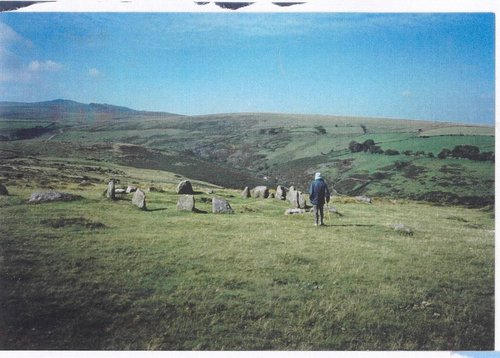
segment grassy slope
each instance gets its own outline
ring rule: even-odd
[[[176,172],[186,176],[234,188],[263,184],[274,186],[278,184],[293,185],[305,191],[312,174],[320,169],[330,183],[337,185],[336,189],[344,194],[388,195],[392,197],[432,200],[448,203],[459,203],[478,207],[492,204],[494,199],[494,164],[490,162],[481,163],[457,159],[444,160],[419,158],[412,156],[389,156],[364,153],[352,154],[346,149],[351,140],[361,142],[372,138],[383,149],[422,151],[436,155],[444,148],[453,149],[456,145],[465,144],[476,145],[483,151],[494,151],[493,129],[489,127],[459,125],[450,123],[361,118],[275,114],[253,114],[249,113],[186,117],[172,116],[149,116],[142,114],[136,118],[79,120],[69,118],[58,122],[58,127],[29,144],[34,150],[27,152],[33,155],[37,147],[52,146],[51,155],[61,156],[59,148],[77,143],[81,147],[90,147],[94,144],[130,143],[139,146],[136,153],[106,153],[102,155],[105,159],[136,167],[161,169]],[[390,169],[398,161],[408,161],[418,168],[409,172]],[[449,166],[460,168],[461,180],[450,180]],[[71,157],[95,156],[90,150],[71,150]],[[319,134],[318,129],[321,125],[327,134]],[[367,133],[363,134],[362,125],[366,127]],[[161,151],[153,155],[151,149]],[[12,125],[20,126],[18,121]]]
[[[236,212],[233,216],[176,212],[174,187],[180,176],[162,171],[141,170],[99,162],[44,157],[6,160],[22,175],[8,179],[10,196],[0,198],[0,249],[1,255],[0,276],[0,349],[226,349],[423,350],[470,350],[493,349],[494,225],[491,212],[457,207],[438,207],[402,201],[377,200],[373,205],[360,204],[339,198],[334,203],[343,215],[327,217],[327,227],[315,228],[309,215],[283,217],[286,203],[274,200],[241,199],[238,192],[215,187],[216,194],[228,199]],[[119,176],[122,184],[135,183],[144,188],[152,184],[164,188],[166,193],[147,193],[149,211],[143,212],[130,205],[129,197],[111,203],[100,196],[108,176]],[[28,205],[24,202],[35,186],[53,187],[81,194],[85,199],[78,202]],[[397,223],[403,223],[415,230],[413,236],[400,236],[389,227]],[[197,208],[210,212],[210,205],[201,200],[212,196],[202,194],[197,196]],[[202,191],[214,187],[202,182],[195,182],[195,189]],[[78,185],[85,175],[92,186]]]

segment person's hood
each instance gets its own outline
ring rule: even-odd
[[[323,179],[322,178],[321,173],[317,172],[316,174],[315,172],[315,180]]]

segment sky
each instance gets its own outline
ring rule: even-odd
[[[0,101],[33,102],[63,98],[85,103],[106,103],[139,109],[192,115],[237,112],[272,112],[421,119],[493,125],[495,118],[495,55],[494,46],[495,16],[487,13],[425,13],[421,14],[313,13],[0,13]]]
[[[455,352],[451,354],[451,358],[496,358],[500,357],[500,352],[476,351],[472,351],[468,352]]]

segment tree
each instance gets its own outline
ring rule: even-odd
[[[370,147],[375,145],[375,144],[374,140],[370,139],[363,141],[363,145],[364,149],[363,149],[365,152],[368,151]]]
[[[348,147],[350,151],[354,153],[356,152],[360,152],[364,150],[364,146],[362,144],[355,141],[351,141]]]
[[[361,124],[360,126],[362,129],[363,130],[363,134],[366,134],[367,133],[367,129],[365,125]]]
[[[449,149],[443,148],[439,154],[438,153],[438,158],[440,159],[444,159],[450,156],[451,156],[451,151]]]

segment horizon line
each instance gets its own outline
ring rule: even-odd
[[[4,104],[8,103],[13,104],[37,104],[61,101],[71,102],[83,105],[105,105],[115,107],[122,107],[136,112],[140,112],[164,114],[187,117],[198,117],[224,115],[257,115],[261,114],[280,115],[306,116],[325,117],[340,117],[357,119],[360,118],[364,119],[409,121],[418,122],[432,122],[452,124],[459,124],[464,126],[495,127],[496,123],[491,124],[479,123],[472,123],[457,121],[431,119],[411,118],[407,118],[384,116],[364,116],[358,115],[336,114],[309,113],[299,112],[281,112],[267,111],[245,112],[222,112],[193,114],[187,114],[175,113],[162,110],[138,109],[124,105],[117,105],[104,102],[90,102],[86,103],[77,101],[72,99],[60,98],[55,99],[30,102],[12,101],[8,101],[0,100],[0,104]]]

